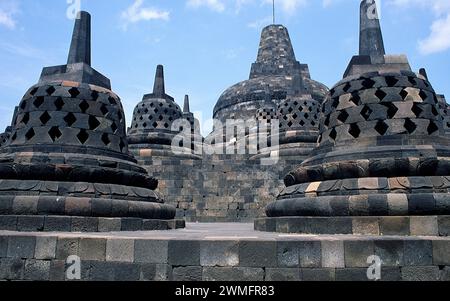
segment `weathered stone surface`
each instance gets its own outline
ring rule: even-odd
[[[106,248],[107,240],[103,238],[81,238],[79,242],[79,255],[82,260],[87,260],[91,261],[93,260],[100,261],[104,261],[106,258]]]
[[[106,243],[106,261],[117,262],[134,262],[134,253],[135,241],[132,239],[108,239]]]
[[[32,236],[11,236],[9,238],[8,245],[7,258],[16,258],[31,259],[34,257],[34,253],[36,244],[36,238]]]
[[[275,242],[244,241],[239,242],[239,260],[240,266],[249,267],[259,267],[263,266],[268,267],[277,267],[277,246]]]
[[[169,241],[143,240],[136,240],[134,248],[134,261],[137,263],[159,263],[159,264],[168,262],[168,247]]]
[[[298,281],[302,280],[300,270],[297,268],[268,268],[267,270],[266,268],[266,273],[265,280],[268,281]]]
[[[402,275],[402,279],[405,281],[438,281],[440,277],[440,274],[439,267],[435,266],[423,266],[415,267],[410,266],[408,267],[402,267],[401,271]]]
[[[321,245],[322,249],[322,268],[341,268],[345,267],[344,244],[342,241],[323,241]]]
[[[450,251],[449,253],[450,247],[450,242],[448,241],[433,241],[433,263],[436,265],[442,265],[449,266],[450,264]]]
[[[25,264],[24,277],[25,280],[34,280],[45,281],[50,279],[50,270],[51,262],[49,261],[37,260],[29,259],[31,260],[26,260]]]
[[[200,281],[202,280],[202,276],[203,268],[200,266],[196,266],[194,267],[178,267],[173,269],[172,276],[172,280],[175,281]]]
[[[56,256],[57,237],[36,237],[35,258],[39,260],[50,260],[55,258]]]
[[[198,266],[200,263],[200,243],[197,241],[169,241],[168,259],[168,263],[174,266]]]
[[[374,245],[373,241],[350,241],[344,242],[345,260],[345,266],[350,268],[363,267],[367,267],[368,265],[367,260],[370,256],[374,255]]]
[[[232,241],[203,241],[200,245],[200,265],[204,266],[227,267],[239,266],[240,262],[239,253],[239,243]]]
[[[203,281],[231,281],[236,279],[240,279],[240,281],[264,281],[264,270],[261,268],[239,267],[203,267]]]
[[[58,238],[57,244],[56,247],[56,259],[65,260],[70,256],[73,255],[78,255],[79,253],[79,239],[77,238]]]

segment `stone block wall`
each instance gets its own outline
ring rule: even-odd
[[[139,164],[147,169],[150,174],[159,180],[158,190],[163,196],[167,204],[171,204],[177,208],[177,218],[184,218],[189,222],[251,222],[256,218],[265,216],[265,206],[270,202],[274,201],[283,187],[283,179],[290,169],[302,162],[281,160],[276,165],[261,165],[261,160],[250,160],[243,156],[231,155],[215,155],[206,157],[202,160],[188,160],[145,158],[140,157]]]

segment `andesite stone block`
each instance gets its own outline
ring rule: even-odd
[[[239,262],[240,266],[245,267],[277,267],[277,243],[268,241],[241,241],[239,244]]]
[[[17,231],[26,232],[36,232],[41,231],[44,227],[44,222],[45,218],[42,216],[18,216],[17,223]]]
[[[7,257],[10,258],[17,258],[30,259],[34,258],[35,247],[36,245],[36,237],[30,236],[9,236],[8,246]]]
[[[332,268],[301,268],[302,280],[305,281],[335,281],[336,277],[336,269]]]
[[[301,277],[301,273],[299,268],[267,268],[265,271],[265,281],[298,281],[302,280]]]
[[[281,267],[299,267],[300,265],[299,249],[299,245],[297,242],[289,241],[279,241],[277,244],[277,252],[278,266]]]
[[[397,266],[403,266],[404,262],[404,242],[395,240],[377,240],[374,242],[375,248],[375,254],[381,258],[383,266],[390,266],[388,267]]]
[[[344,268],[345,266],[344,245],[343,241],[321,241],[322,253],[322,268]]]
[[[173,266],[196,266],[200,265],[200,241],[186,241],[170,240],[168,247],[168,263]]]
[[[303,242],[300,242],[298,248],[299,252],[299,256],[300,266],[304,268],[321,268],[323,260],[322,257],[322,245],[320,241],[307,241]]]
[[[404,266],[431,266],[433,263],[433,246],[431,241],[415,240],[406,240],[404,243]]]
[[[0,279],[13,280],[23,280],[24,268],[25,260],[23,260],[19,258],[0,258]]]
[[[433,241],[433,264],[436,265],[446,266],[450,266],[450,241],[441,241],[435,240],[437,241]]]
[[[440,271],[438,266],[406,266],[401,268],[402,278],[402,280],[407,281],[438,281],[440,278]]]
[[[103,238],[80,238],[79,243],[79,255],[82,260],[89,260],[104,261],[106,258],[106,245],[107,239]]]
[[[336,268],[336,281],[369,281],[368,277],[367,276],[367,268],[346,268],[342,269],[338,268],[337,270]]]
[[[36,236],[36,241],[35,258],[41,260],[50,260],[55,258],[56,257],[56,253],[57,237],[48,237],[38,236],[37,238]]]
[[[106,248],[106,261],[111,262],[134,262],[134,247],[135,241],[132,239],[107,239]]]
[[[263,281],[265,276],[263,268],[239,267],[203,267],[203,281],[232,281],[238,279],[241,281]]]
[[[176,267],[173,269],[172,276],[172,280],[175,281],[202,281],[202,276],[203,270],[202,266],[190,266],[186,267]]]
[[[240,248],[238,241],[201,241],[200,244],[200,265],[205,266],[228,267],[239,266],[240,262],[240,258],[239,254]]]
[[[369,240],[362,240],[358,241],[344,241],[345,261],[345,265],[347,268],[362,267],[368,267],[369,265],[367,262],[368,257],[374,255],[374,245],[373,241]]]
[[[56,259],[65,260],[70,256],[73,255],[79,255],[79,238],[69,238],[59,237],[57,242],[56,249]]]
[[[139,263],[145,263],[162,264],[168,262],[168,247],[169,241],[149,240],[142,240],[138,239],[135,240],[134,253],[134,262]]]
[[[24,279],[26,280],[45,281],[46,281],[50,280],[50,269],[51,263],[50,261],[38,260],[30,259],[25,261]]]

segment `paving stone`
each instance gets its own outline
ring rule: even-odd
[[[23,260],[19,258],[1,258],[0,261],[0,279],[9,280],[23,280],[24,268],[25,260]]]
[[[341,268],[345,267],[344,250],[344,246],[343,241],[321,241],[322,255],[322,268]]]
[[[300,242],[298,248],[299,252],[299,256],[300,266],[306,268],[322,268],[322,245],[320,241],[308,241],[306,242]]]
[[[433,261],[434,265],[449,266],[450,266],[450,241],[442,241],[436,240],[432,242],[433,246]]]
[[[121,223],[122,223],[121,219],[117,218],[99,218],[98,223],[98,231],[101,232],[112,232],[121,231]]]
[[[108,239],[106,245],[106,261],[127,262],[134,262],[134,245],[135,241],[132,239]]]
[[[50,265],[49,280],[52,281],[64,281],[66,277],[66,262],[63,260],[52,260]]]
[[[450,216],[439,216],[438,219],[439,235],[442,236],[450,236]]]
[[[278,266],[281,267],[300,267],[299,245],[297,242],[281,241],[280,240],[277,244],[277,252]]]
[[[36,243],[36,238],[31,236],[9,236],[8,246],[7,257],[12,258],[19,258],[30,259],[34,258],[34,254]]]
[[[340,268],[336,269],[336,281],[369,281],[368,277],[367,276],[367,268],[351,268],[339,269]]]
[[[404,262],[404,245],[403,241],[387,240],[380,240],[374,242],[375,246],[375,254],[381,258],[382,262],[382,266],[403,266]]]
[[[401,271],[402,275],[402,279],[405,281],[438,281],[440,277],[440,272],[439,267],[435,266],[405,266],[407,267],[402,267]]]
[[[134,250],[134,261],[137,263],[155,263],[164,264],[168,262],[168,247],[169,241],[143,240],[136,240]]]
[[[410,226],[409,217],[383,217],[381,218],[380,219],[380,229],[381,235],[410,235]]]
[[[8,237],[4,236],[0,236],[0,258],[7,257],[8,243]]]
[[[25,265],[24,278],[25,280],[46,281],[50,280],[50,270],[51,262],[49,261],[40,260],[36,260],[30,259],[32,260],[26,260]]]
[[[70,256],[79,254],[79,239],[77,238],[58,238],[57,244],[56,247],[56,259],[65,260]]]
[[[333,268],[303,268],[301,269],[302,279],[304,281],[335,281],[335,274],[336,270]]]
[[[49,232],[71,232],[71,218],[69,217],[55,216],[46,216],[45,218],[44,231]]]
[[[200,281],[202,280],[202,276],[203,268],[200,266],[191,267],[193,266],[189,267],[177,267],[173,269],[172,276],[172,280],[175,281]]]
[[[71,220],[72,223],[71,227],[71,231],[74,232],[97,232],[98,230],[98,218],[82,217],[72,217]]]
[[[237,267],[203,267],[203,281],[264,281],[264,270],[261,268]]]
[[[47,237],[37,236],[36,239],[35,257],[36,259],[45,260],[50,260],[55,258],[56,256],[56,252],[57,238],[55,237]]]
[[[102,238],[80,238],[79,245],[79,255],[82,260],[89,260],[104,261],[106,258],[106,244],[107,240]]]
[[[172,240],[174,241],[169,241],[168,258],[168,263],[173,266],[200,266],[200,243],[197,241],[178,241]]]
[[[408,240],[404,242],[404,265],[409,266],[431,266],[433,263],[433,246],[431,241],[422,241],[424,240],[410,241]]]
[[[268,268],[266,269],[266,273],[265,280],[268,281],[299,281],[301,280],[300,273],[300,269],[298,268]]]
[[[375,254],[373,241],[344,241],[345,261],[345,266],[349,268],[358,267],[368,267],[367,259],[371,256]]]
[[[436,236],[439,234],[438,225],[438,221],[436,216],[411,216],[410,219],[410,232],[412,236]]]
[[[277,267],[277,243],[273,242],[249,241],[241,241],[239,244],[239,260],[240,266],[245,267]]]
[[[200,244],[200,265],[205,266],[228,267],[239,266],[239,242],[235,241],[202,241]]]
[[[44,219],[46,219],[42,216],[19,216],[17,220],[17,231],[30,232],[35,232],[42,231],[44,228]]]
[[[18,220],[17,216],[0,216],[0,229],[3,230],[12,231],[16,231],[17,229],[17,220]]]

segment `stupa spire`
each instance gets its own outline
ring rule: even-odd
[[[156,72],[154,85],[153,92],[154,95],[161,98],[165,96],[165,88],[164,73],[164,69],[162,65],[158,65],[157,68]]]
[[[360,8],[360,39],[359,54],[369,56],[383,56],[386,54],[383,39],[380,23],[377,7],[375,0],[362,0]]]
[[[185,95],[184,102],[183,113],[190,113],[190,107],[189,96],[187,95]]]
[[[80,11],[77,16],[74,27],[70,49],[67,64],[84,63],[90,66],[91,64],[91,17],[89,13],[84,11]]]

